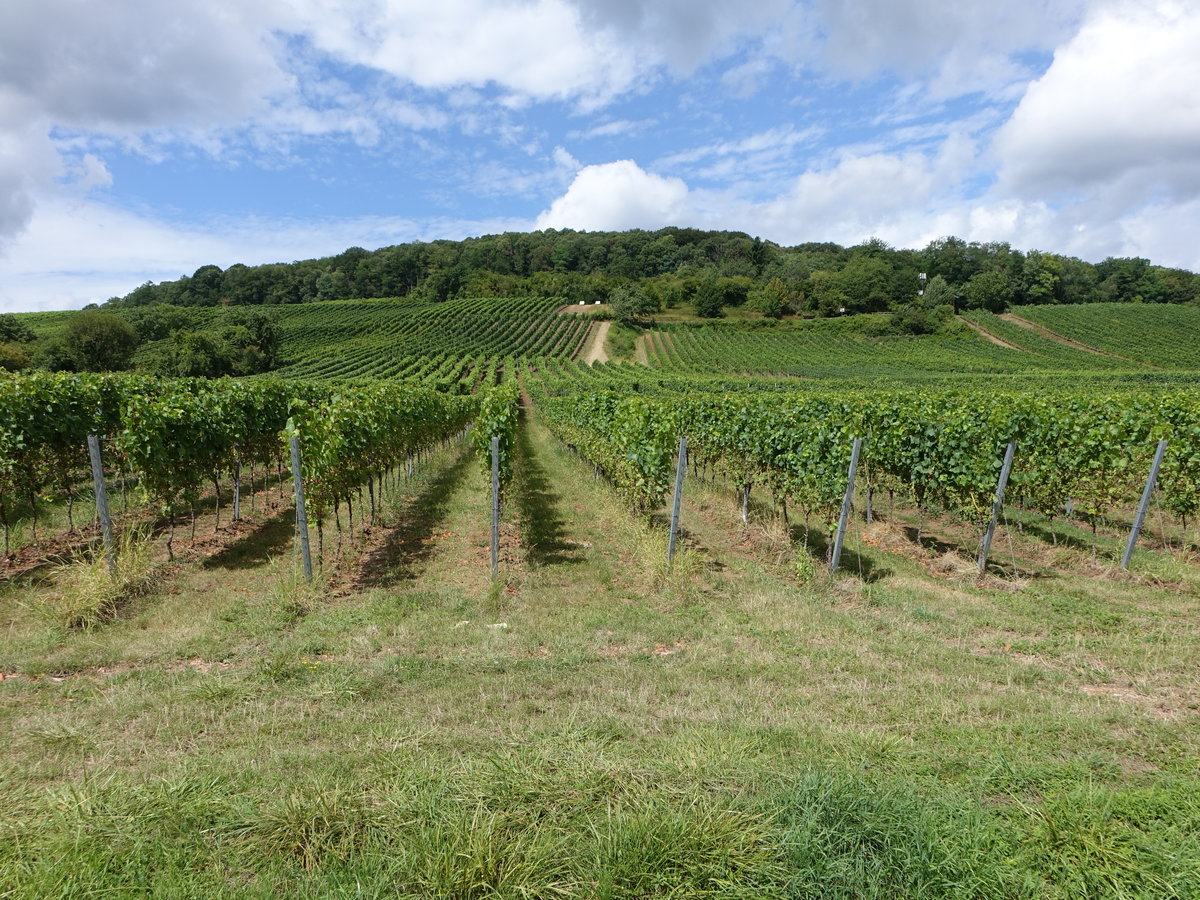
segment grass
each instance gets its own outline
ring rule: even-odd
[[[45,594],[40,611],[53,622],[69,628],[91,630],[116,615],[122,605],[151,591],[153,575],[153,549],[144,529],[128,528],[115,539],[111,563],[102,545],[92,550],[77,552],[70,561],[56,566],[51,576],[55,588]]]
[[[63,628],[30,612],[44,588],[32,583],[0,587],[0,672],[0,726],[9,737],[0,769],[0,896],[349,897],[1190,897],[1200,882],[1200,805],[1195,655],[1198,595],[1195,579],[1109,578],[1077,566],[1012,586],[932,573],[930,556],[910,542],[888,549],[856,529],[846,547],[847,571],[830,581],[817,550],[799,579],[794,546],[754,495],[749,528],[732,493],[688,479],[683,555],[665,571],[662,527],[635,523],[607,487],[533,421],[522,428],[513,494],[506,504],[500,589],[489,579],[487,485],[474,464],[447,450],[389,500],[386,552],[361,591],[312,593],[296,579],[291,550],[263,531],[275,555],[247,551],[178,569],[89,632]],[[1013,548],[1023,565],[1039,541],[1017,535]],[[947,544],[960,538],[945,522],[925,525]],[[1147,568],[1171,557],[1147,548]]]
[[[606,340],[605,348],[610,360],[615,361],[634,361],[637,340],[641,333],[641,329],[624,325],[614,321],[609,328]]]

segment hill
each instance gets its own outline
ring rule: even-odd
[[[718,281],[719,305],[737,306],[748,301],[769,309],[782,304],[800,312],[822,313],[883,311],[920,303],[1000,311],[1008,305],[1110,302],[1191,303],[1200,299],[1200,276],[1188,271],[1157,266],[1143,258],[1109,258],[1096,265],[1056,253],[1018,250],[1003,242],[979,243],[948,237],[934,241],[921,250],[895,249],[876,239],[850,248],[827,242],[784,247],[741,233],[666,227],[657,231],[579,232],[568,230],[492,235],[458,241],[417,242],[369,251],[356,247],[326,258],[251,267],[206,265],[175,281],[143,285],[124,297],[110,300],[108,306],[142,306],[158,302],[184,306],[279,305],[349,298],[412,297],[434,301],[492,296],[562,297],[573,303],[606,300],[615,287],[636,282],[664,307],[692,303],[706,282]]]

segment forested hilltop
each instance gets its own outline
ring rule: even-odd
[[[326,258],[255,266],[204,266],[179,280],[144,284],[124,297],[109,299],[107,306],[132,307],[161,303],[186,306],[297,304],[321,300],[410,296],[425,300],[499,296],[563,297],[572,302],[603,302],[615,288],[635,284],[663,308],[692,303],[700,315],[718,317],[723,307],[747,304],[772,317],[791,312],[821,315],[946,306],[1001,312],[1012,305],[1106,302],[1200,303],[1200,276],[1187,270],[1157,266],[1142,258],[1109,258],[1095,265],[1073,257],[1043,251],[1020,251],[1003,242],[977,243],[951,237],[935,240],[922,250],[896,249],[877,239],[847,248],[834,243],[808,243],[786,248],[745,234],[670,227],[655,231],[593,232],[554,230],[402,244],[371,251],[356,247]]]

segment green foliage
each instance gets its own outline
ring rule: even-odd
[[[816,579],[816,569],[814,561],[806,548],[802,548],[795,553],[792,562],[792,573],[799,584],[810,584]]]
[[[0,343],[28,343],[34,340],[35,336],[34,332],[18,316],[8,313],[2,313],[0,317]]]
[[[923,308],[930,310],[943,306],[949,306],[953,309],[957,309],[961,296],[961,292],[949,284],[945,278],[940,275],[934,275],[927,283],[923,290],[923,294],[921,298]]]
[[[1035,395],[961,391],[799,395],[697,394],[655,398],[575,391],[564,385],[547,385],[539,400],[550,423],[564,440],[600,467],[640,510],[659,503],[669,484],[673,436],[683,432],[696,459],[723,470],[735,485],[762,484],[833,528],[839,511],[853,437],[865,437],[860,466],[865,481],[905,491],[922,504],[932,500],[979,521],[989,509],[1007,442],[1017,440],[1019,453],[1010,484],[1028,506],[1054,516],[1070,498],[1086,517],[1099,517],[1137,493],[1159,438],[1173,440],[1173,451],[1161,474],[1164,505],[1180,516],[1195,517],[1200,506],[1200,405],[1193,393],[1085,396],[1072,392]]]
[[[233,357],[231,348],[215,336],[202,332],[181,330],[173,333],[166,348],[162,350],[152,363],[151,368],[159,374],[177,377],[205,377],[214,378],[233,373]]]
[[[829,317],[843,314],[851,308],[852,300],[844,290],[841,278],[834,271],[818,270],[812,274],[805,288],[805,306],[819,315]]]
[[[720,318],[723,314],[723,308],[726,303],[726,296],[720,285],[716,279],[711,278],[703,281],[697,287],[694,298],[694,307],[697,315],[704,318]]]
[[[627,326],[615,321],[610,327],[607,336],[605,346],[610,359],[632,361],[635,355],[638,338],[643,331],[636,326]]]
[[[116,558],[115,566],[110,567],[103,548],[77,555],[68,562],[56,566],[53,574],[54,588],[46,599],[45,614],[64,627],[91,630],[110,618],[127,602],[153,590],[153,549],[144,532],[131,528],[118,536],[114,551]]]
[[[19,371],[29,368],[32,364],[31,358],[25,347],[15,343],[0,343],[0,370]]]
[[[52,485],[66,492],[73,490],[74,474],[86,465],[86,439],[89,434],[107,434],[114,428],[118,394],[111,379],[93,375],[52,375],[45,373],[0,375],[0,520],[5,528],[6,546],[11,514],[22,503],[36,516],[37,500]]]
[[[892,269],[883,258],[855,255],[840,273],[837,280],[841,291],[847,298],[845,305],[848,312],[860,313],[881,311],[888,308],[892,282]]]
[[[407,455],[462,430],[477,411],[475,398],[453,396],[400,383],[378,383],[363,387],[291,400],[283,447],[293,433],[300,439],[306,496],[319,523],[335,503],[347,499],[368,481],[401,464]]]
[[[1002,270],[987,270],[971,277],[964,288],[965,302],[968,309],[984,309],[996,313],[1004,312],[1013,300],[1014,295],[1010,279]]]
[[[77,371],[92,372],[117,371],[129,368],[138,343],[137,333],[129,323],[115,315],[94,310],[85,310],[72,317],[65,327],[59,339],[66,357]]]
[[[500,486],[502,491],[511,483],[513,471],[513,456],[520,409],[519,387],[515,381],[507,381],[486,389],[479,397],[478,408],[472,434],[478,456],[485,472],[490,478],[491,468],[491,443],[493,437],[498,438],[498,461]]]
[[[276,364],[281,338],[273,318],[261,312],[238,309],[220,319],[220,327],[206,330],[179,329],[172,331],[167,341],[145,363],[146,367],[159,374],[176,377],[213,377],[257,374],[270,370]]]
[[[553,297],[481,298],[431,303],[412,299],[315,303],[278,309],[276,324],[280,337],[278,354],[283,364],[273,371],[277,376],[291,378],[401,378],[453,391],[465,378],[468,391],[479,381],[485,366],[481,358],[496,359],[506,355],[566,358],[579,349],[592,322],[586,315],[554,315],[564,299]]]
[[[62,340],[56,337],[39,342],[34,345],[35,349],[32,358],[35,367],[48,372],[67,372],[75,370],[75,364]]]
[[[142,342],[165,339],[177,331],[192,328],[196,323],[196,317],[191,310],[165,303],[157,303],[146,306],[137,306],[123,311],[123,316],[134,328]]]
[[[278,458],[276,439],[287,418],[288,406],[294,396],[314,392],[301,386],[272,382],[245,383],[235,382],[146,380],[127,384],[121,404],[120,428],[115,445],[130,467],[140,474],[143,487],[165,512],[180,497],[194,503],[202,484],[239,463],[257,462],[264,465]]]
[[[616,288],[610,293],[608,302],[617,321],[623,324],[629,325],[644,319],[659,310],[658,302],[636,287],[628,286],[621,286]]]
[[[210,308],[219,305],[286,305],[358,298],[411,297],[429,302],[486,297],[556,297],[572,303],[603,300],[616,288],[631,283],[669,308],[693,301],[697,283],[715,279],[724,296],[721,306],[736,306],[777,278],[790,285],[805,282],[806,309],[829,316],[843,307],[852,312],[891,311],[908,304],[919,287],[916,273],[924,271],[960,292],[979,273],[998,270],[1009,278],[1013,303],[1147,302],[1192,303],[1200,296],[1200,276],[1188,271],[1154,266],[1144,259],[1109,259],[1098,265],[1051,253],[1018,251],[1003,242],[968,242],[953,236],[934,240],[922,250],[894,249],[876,238],[851,249],[832,243],[809,243],[785,248],[741,233],[672,228],[644,231],[578,233],[567,229],[485,236],[459,241],[415,242],[370,252],[356,246],[332,257],[260,266],[201,266],[193,275],[157,285],[148,283],[110,304],[131,309],[157,303]],[[705,308],[716,309],[716,301],[708,299]]]
[[[1020,316],[1082,343],[1129,359],[1169,369],[1200,369],[1200,309],[1162,304],[1140,305],[1112,303],[1077,306],[1057,306],[1025,307],[1015,311]]]
[[[765,317],[778,319],[786,313],[794,311],[799,304],[799,296],[797,292],[788,286],[779,278],[773,278],[765,285],[749,294],[747,306],[752,309],[761,312]]]
[[[636,511],[647,511],[660,504],[671,483],[678,430],[673,416],[659,404],[634,396],[621,398],[612,393],[584,394],[566,397],[546,397],[540,404],[551,427],[562,439],[588,459],[610,478]]]
[[[865,333],[875,336],[896,335],[924,335],[937,333],[952,314],[950,307],[940,307],[933,310],[915,309],[911,308],[894,313],[885,321],[881,321],[865,330]]]

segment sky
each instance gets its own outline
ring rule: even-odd
[[[1082,257],[1144,256],[1161,265],[1200,268],[1200,0],[757,0],[747,4],[717,0],[265,0],[4,0],[0,5],[0,312],[75,308],[210,265],[288,261],[410,241],[540,229],[614,230],[672,225],[744,231],[785,245],[817,240],[853,244],[876,236],[897,247],[919,247],[947,234]]]

